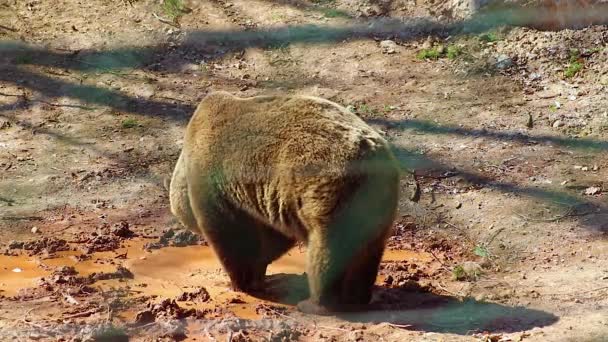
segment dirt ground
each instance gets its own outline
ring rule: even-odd
[[[448,2],[408,1],[199,0],[173,8],[179,1],[140,0],[40,1],[0,0],[0,335],[0,340],[90,340],[371,341],[608,341],[608,183],[608,27],[595,26],[574,30],[542,31],[524,27],[492,27],[484,32],[441,31],[422,19],[433,18],[452,24],[460,18]],[[226,90],[241,96],[289,93],[322,96],[348,107],[388,137],[405,169],[399,216],[384,259],[369,311],[333,317],[306,316],[296,311],[293,304],[306,296],[302,248],[296,248],[269,268],[269,295],[256,298],[229,290],[228,280],[205,241],[183,230],[170,214],[163,181],[170,174],[181,147],[183,130],[197,103],[211,90]]]

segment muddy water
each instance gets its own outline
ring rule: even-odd
[[[49,274],[49,273],[41,268],[37,259],[32,257],[13,257],[0,255],[0,295],[11,296],[16,294],[20,288],[35,286],[37,281],[39,278]]]
[[[83,276],[96,272],[111,272],[116,270],[117,265],[124,265],[134,274],[134,278],[126,280],[109,280],[96,282],[95,286],[105,289],[129,286],[133,296],[156,296],[159,301],[166,298],[174,298],[186,291],[192,291],[202,286],[206,288],[213,300],[207,303],[183,303],[179,305],[202,309],[220,307],[227,308],[238,316],[244,318],[259,318],[254,308],[264,300],[229,290],[229,279],[223,272],[220,264],[211,248],[206,246],[168,247],[150,252],[143,251],[143,245],[148,241],[142,240],[133,240],[125,243],[125,247],[112,252],[95,253],[90,260],[79,261],[74,257],[78,252],[59,252],[56,258],[48,259],[24,256],[13,257],[9,256],[0,256],[0,294],[10,296],[16,294],[21,288],[35,287],[38,278],[50,275],[54,269],[60,266],[72,266]],[[287,274],[300,276],[305,270],[305,251],[295,248],[268,267],[267,275]],[[383,260],[396,260],[427,261],[431,259],[430,255],[404,250],[387,250]],[[127,312],[122,313],[123,318],[130,321],[134,318],[135,312]],[[306,283],[303,277],[296,277],[301,285]],[[118,259],[117,256],[126,254],[124,258]]]

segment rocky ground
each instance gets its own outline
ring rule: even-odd
[[[495,26],[483,31],[445,30],[425,21],[430,18],[451,25],[467,15],[462,2],[404,1],[272,1],[258,0],[170,1],[134,0],[114,1],[28,1],[0,0],[0,317],[1,339],[78,340],[246,340],[299,341],[315,340],[516,341],[601,341],[608,338],[608,229],[606,192],[608,135],[608,29],[604,26],[546,31],[523,27]],[[299,315],[292,304],[305,295],[302,251],[297,248],[270,268],[269,295],[259,299],[230,291],[213,253],[200,238],[182,230],[170,214],[163,180],[169,175],[179,153],[184,126],[198,102],[208,91],[222,89],[242,96],[287,93],[318,95],[347,106],[387,136],[404,167],[403,198],[369,312],[327,318]]]

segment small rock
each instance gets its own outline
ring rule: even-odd
[[[116,236],[118,237],[127,238],[134,236],[135,233],[131,230],[130,230],[128,222],[124,221],[121,221],[121,222],[114,224],[111,229],[111,233]]]
[[[506,55],[503,54],[496,57],[496,61],[495,64],[496,68],[500,69],[501,70],[506,69],[512,67],[514,63],[512,59]]]
[[[474,297],[476,301],[481,302],[483,302],[486,298],[485,294],[479,294]]]
[[[547,91],[542,91],[537,93],[537,96],[542,99],[548,99],[553,98],[559,96],[559,92],[555,91],[545,90]]]
[[[455,207],[456,209],[460,209],[462,207],[462,203],[459,201],[457,201]]]
[[[397,45],[394,41],[390,40],[385,40],[380,42],[380,46],[381,48],[383,53],[389,54],[393,54],[395,53],[397,49]]]
[[[593,187],[588,187],[584,192],[585,195],[596,195],[601,193],[602,191],[603,190],[599,187],[591,186]]]
[[[430,49],[432,47],[433,41],[431,37],[428,37],[422,45],[422,48],[425,49]]]
[[[560,120],[556,120],[553,124],[553,128],[557,128],[562,127],[564,126],[564,122]]]
[[[140,325],[142,325],[154,322],[156,318],[155,314],[150,310],[144,310],[137,313],[136,316],[135,320],[135,324]]]
[[[36,234],[39,233],[39,228],[35,226],[31,228],[31,232],[32,234]]]

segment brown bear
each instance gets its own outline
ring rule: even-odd
[[[368,304],[386,242],[394,219],[398,200],[399,168],[386,140],[358,117],[340,105],[321,98],[302,96],[261,96],[240,99],[225,92],[213,92],[205,97],[197,108],[186,129],[183,148],[170,183],[171,210],[183,225],[193,231],[202,233],[217,254],[235,289],[246,292],[262,291],[267,266],[300,241],[307,245],[307,273],[310,295],[309,299],[298,303],[298,308],[305,313],[326,314]]]

